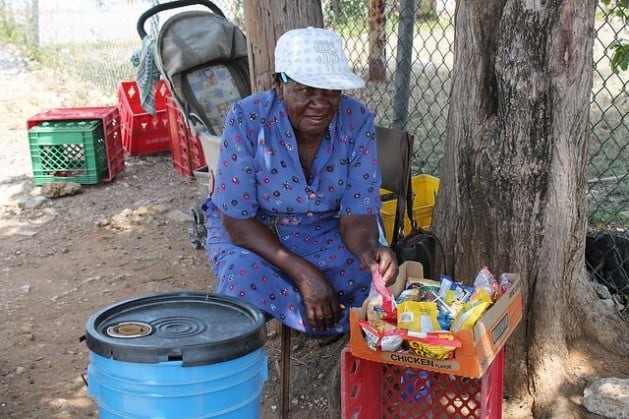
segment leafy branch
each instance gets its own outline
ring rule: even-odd
[[[615,72],[626,71],[629,67],[629,44],[626,40],[622,39],[615,39],[609,46],[613,51],[611,62],[612,67]],[[600,0],[602,4],[609,8],[606,12],[607,15],[619,18],[626,25],[629,15],[629,0]]]

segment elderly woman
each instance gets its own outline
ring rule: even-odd
[[[381,177],[377,162],[374,115],[362,104],[341,91],[363,87],[365,82],[350,71],[340,37],[330,30],[306,28],[288,31],[277,42],[275,53],[276,84],[273,89],[247,97],[234,104],[226,118],[213,194],[206,203],[208,237],[206,246],[216,278],[217,292],[241,298],[259,307],[267,316],[276,318],[289,327],[310,334],[339,334],[348,332],[348,308],[362,304],[368,294],[373,274],[378,273],[389,283],[395,279],[398,269],[394,252],[379,241],[378,216],[381,204],[379,193]]]

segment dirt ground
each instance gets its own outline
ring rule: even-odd
[[[174,171],[170,153],[125,158],[126,167],[113,182],[84,187],[79,195],[47,200],[33,183],[25,120],[43,110],[58,107],[99,106],[115,104],[110,97],[43,69],[17,69],[0,74],[0,193],[1,318],[0,337],[0,417],[27,418],[72,418],[96,416],[96,406],[89,396],[82,378],[88,365],[89,349],[80,340],[90,316],[100,309],[127,299],[176,290],[214,290],[205,250],[196,250],[189,241],[188,230],[191,226],[190,205],[201,201],[197,182]],[[291,411],[296,415],[327,417],[326,383],[341,344],[318,347],[319,341],[296,334],[292,340],[294,363],[291,371],[294,378],[290,388]],[[269,324],[266,347],[269,375],[261,400],[264,417],[278,417],[280,409],[279,358],[280,348],[279,327]]]
[[[76,418],[97,416],[97,407],[88,394],[83,378],[86,373],[89,351],[80,338],[84,334],[87,320],[96,311],[120,301],[155,293],[179,290],[212,290],[214,286],[205,251],[194,249],[188,239],[189,205],[200,201],[197,182],[174,171],[170,154],[133,157],[126,156],[126,168],[113,182],[84,187],[79,195],[47,200],[33,184],[26,126],[27,118],[45,109],[63,107],[111,105],[116,92],[96,92],[89,87],[32,65],[27,69],[19,64],[0,73],[0,253],[1,261],[0,338],[0,418]],[[339,395],[334,379],[341,343],[320,347],[320,340],[293,336],[291,390],[291,418],[328,418],[330,399]],[[269,360],[269,378],[260,397],[263,418],[279,418],[280,370],[279,366],[280,342],[276,327],[268,327],[266,349]],[[627,366],[608,359],[597,359],[587,347],[575,352],[574,376],[584,387],[592,377],[626,375]],[[519,401],[510,399],[504,406],[504,418],[529,417]]]

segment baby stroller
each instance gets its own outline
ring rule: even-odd
[[[138,19],[137,30],[143,42],[148,35],[145,30],[145,21],[163,11],[196,5],[206,6],[207,10],[187,10],[169,17],[160,28],[155,43],[154,60],[159,72],[168,85],[175,103],[184,116],[187,126],[200,138],[208,165],[208,174],[212,179],[217,155],[209,156],[205,144],[218,144],[223,129],[225,116],[231,103],[251,93],[248,64],[248,55],[245,35],[236,25],[228,21],[221,9],[209,0],[177,0],[171,2],[155,5],[143,13]],[[205,240],[205,216],[200,204],[192,204],[190,211],[192,218],[192,226],[189,230],[189,239],[194,248],[203,248]]]

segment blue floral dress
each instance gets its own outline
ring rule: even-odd
[[[381,176],[378,166],[373,114],[360,102],[343,94],[337,114],[333,120],[314,160],[310,176],[306,178],[300,163],[295,135],[284,105],[272,89],[246,98],[234,104],[227,115],[221,143],[213,195],[205,203],[208,233],[206,247],[217,282],[217,292],[241,298],[255,305],[291,328],[307,333],[315,333],[309,326],[301,295],[290,278],[254,252],[232,244],[220,220],[220,212],[237,219],[256,218],[273,229],[286,247],[318,267],[336,291],[339,302],[347,307],[335,329],[317,333],[348,333],[348,307],[361,305],[367,296],[371,282],[371,274],[349,250],[342,241],[339,231],[339,215],[344,214],[378,214],[381,206],[379,191]]]

